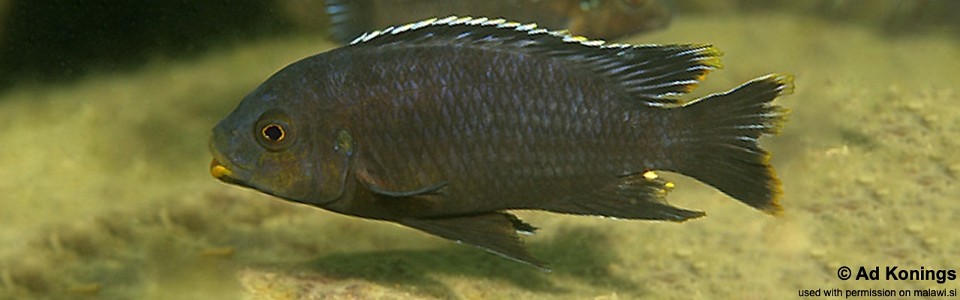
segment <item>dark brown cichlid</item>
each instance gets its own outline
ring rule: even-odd
[[[349,215],[395,222],[544,268],[545,264],[528,254],[516,233],[532,233],[536,228],[504,211],[526,209],[630,219],[682,221],[705,214],[669,205],[663,197],[674,186],[651,171],[668,170],[696,178],[750,206],[773,214],[779,211],[780,184],[769,163],[770,155],[758,146],[758,137],[777,131],[787,111],[769,102],[793,89],[790,75],[766,75],[729,91],[684,103],[670,96],[687,93],[711,70],[719,67],[718,51],[708,45],[612,45],[500,20],[454,18],[433,19],[363,35],[355,43],[298,61],[279,71],[249,95],[213,129],[211,174],[220,180],[253,188],[271,195]]]
[[[331,23],[331,32],[337,40],[346,43],[363,33],[397,24],[404,24],[438,16],[458,15],[463,16],[482,16],[502,18],[519,22],[536,23],[544,28],[567,29],[573,34],[603,39],[613,39],[666,27],[671,19],[671,11],[665,0],[462,0],[448,1],[426,0],[327,0],[327,10]]]

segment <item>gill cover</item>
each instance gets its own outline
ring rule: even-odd
[[[350,167],[350,161],[355,151],[353,139],[349,132],[343,129],[339,129],[336,133],[335,139],[333,144],[332,155],[323,155],[320,170],[321,186],[317,201],[307,201],[319,205],[335,201],[345,194]]]

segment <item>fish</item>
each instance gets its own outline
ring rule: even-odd
[[[655,171],[670,171],[696,179],[755,209],[774,215],[780,214],[781,183],[770,163],[771,154],[758,146],[759,137],[778,133],[789,111],[771,101],[794,90],[792,75],[775,73],[759,77],[727,91],[684,102],[679,96],[689,93],[713,70],[721,67],[718,50],[709,44],[637,45],[609,43],[502,19],[449,16],[364,33],[348,45],[310,56],[282,68],[241,100],[236,108],[213,128],[209,146],[213,157],[209,171],[214,178],[287,200],[351,216],[391,222],[482,249],[548,271],[549,264],[529,254],[519,234],[532,235],[539,229],[510,213],[518,209],[625,219],[680,222],[705,216],[705,212],[672,206],[665,195],[676,186]]]
[[[410,23],[436,16],[459,15],[478,15],[508,19],[513,21],[535,23],[546,28],[567,29],[574,35],[588,36],[601,39],[616,39],[635,34],[665,28],[671,20],[671,8],[665,0],[474,0],[448,1],[421,0],[326,0],[326,7],[332,38],[346,44],[360,34],[393,25]]]

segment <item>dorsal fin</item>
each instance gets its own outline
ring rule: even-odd
[[[538,28],[535,23],[525,24],[496,19],[449,16],[441,19],[435,18],[366,33],[353,40],[350,45],[354,47],[402,47],[447,46],[486,48],[495,48],[499,51],[511,49],[529,54],[546,55],[567,60],[582,65],[622,87],[638,101],[650,106],[677,105],[680,101],[667,97],[686,93],[694,89],[699,81],[711,70],[721,67],[718,57],[721,53],[710,45],[685,44],[679,45],[635,45],[607,43],[601,40],[591,40],[584,37],[568,35],[566,31],[554,31]]]

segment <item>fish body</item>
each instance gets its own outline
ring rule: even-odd
[[[282,69],[241,101],[238,107],[214,128],[211,143],[213,176],[226,182],[250,187],[285,199],[359,217],[391,221],[545,268],[545,264],[527,253],[517,233],[532,233],[536,229],[506,211],[524,209],[631,219],[681,221],[702,216],[703,212],[669,206],[664,196],[674,186],[651,171],[668,170],[696,178],[753,207],[771,213],[779,212],[780,183],[769,163],[769,154],[757,145],[759,136],[777,131],[787,111],[769,102],[793,88],[789,75],[766,75],[729,91],[686,102],[671,97],[689,92],[709,71],[719,67],[718,51],[708,45],[614,45],[501,20],[449,17],[424,21],[364,34],[352,44],[303,59]]]
[[[463,15],[475,15],[502,18],[515,21],[536,23],[546,28],[567,29],[573,34],[603,39],[614,39],[638,33],[666,27],[669,23],[671,16],[669,5],[663,0],[514,0],[471,0],[449,1],[421,0],[327,0],[327,10],[331,23],[331,30],[334,37],[343,42],[348,42],[360,34],[393,25],[410,23],[436,16]]]

